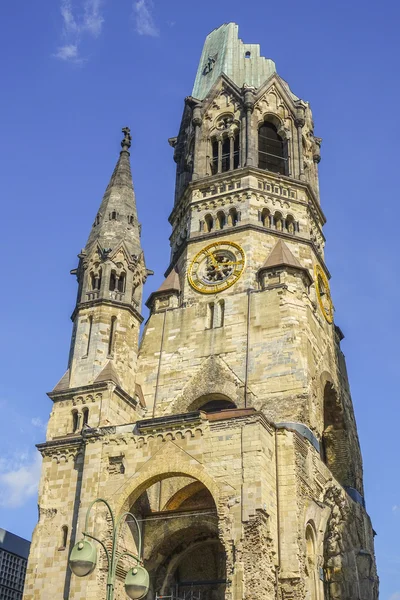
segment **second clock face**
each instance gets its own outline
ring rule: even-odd
[[[194,258],[189,268],[188,275],[189,282],[192,287],[198,291],[204,293],[216,293],[227,289],[237,281],[243,272],[245,263],[245,255],[243,250],[238,244],[231,242],[215,242],[202,249]]]

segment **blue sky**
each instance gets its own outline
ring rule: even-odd
[[[398,394],[399,348],[398,308],[400,293],[398,274],[398,145],[400,126],[396,111],[400,87],[398,74],[400,6],[394,1],[278,2],[230,0],[191,2],[180,0],[44,0],[38,2],[1,2],[0,12],[1,110],[0,156],[2,191],[3,260],[7,263],[0,297],[2,321],[0,404],[2,418],[0,442],[0,526],[29,538],[37,519],[36,486],[40,466],[34,444],[43,440],[51,404],[46,394],[63,374],[67,359],[76,286],[68,271],[75,266],[118,155],[121,126],[130,125],[133,137],[132,164],[147,265],[156,272],[146,285],[146,295],[159,285],[168,261],[168,215],[173,204],[174,165],[167,139],[177,134],[185,96],[190,94],[205,35],[223,22],[238,22],[242,39],[247,43],[260,43],[263,55],[275,59],[278,73],[288,81],[294,93],[312,103],[316,135],[323,137],[320,177],[322,206],[327,216],[327,255],[337,322],[347,336],[342,343],[347,360],[364,461],[367,506],[377,533],[376,548],[381,585],[381,600],[400,600],[400,496],[398,424],[400,420]]]

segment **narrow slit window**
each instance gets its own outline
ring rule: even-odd
[[[216,328],[223,327],[224,321],[224,314],[225,304],[224,300],[220,300],[217,304],[215,313],[214,326]]]
[[[61,529],[61,543],[60,550],[64,550],[66,548],[68,539],[68,528],[65,524]]]
[[[214,325],[214,320],[215,306],[214,302],[212,302],[207,305],[207,329],[212,329]]]
[[[112,356],[113,354],[114,342],[115,334],[116,318],[114,315],[111,320],[110,330],[108,348],[108,356]]]
[[[90,314],[88,321],[88,335],[86,353],[86,357],[89,353],[90,345],[91,340],[92,326],[93,317]]]

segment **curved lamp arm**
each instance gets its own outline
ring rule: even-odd
[[[108,502],[102,498],[98,498],[91,503],[88,508],[85,519],[85,529],[83,533],[83,537],[88,537],[94,540],[99,543],[102,547],[106,555],[108,563],[108,571],[110,571],[110,567],[112,567],[112,558],[109,553],[105,545],[101,540],[87,532],[89,521],[90,513],[92,508],[96,503],[100,502],[106,505],[112,520],[113,534],[115,529],[115,520],[114,515],[110,506]]]
[[[124,519],[128,516],[132,518],[133,522],[135,523],[138,534],[138,557],[134,557],[139,561],[137,562],[141,562],[141,556],[142,546],[141,533],[140,529],[139,524],[136,518],[132,513],[128,512],[123,512],[117,520],[114,532],[115,543],[117,541],[117,537],[120,526],[123,520]]]

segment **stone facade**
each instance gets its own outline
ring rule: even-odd
[[[39,494],[39,520],[33,536],[24,599],[104,599],[107,567],[100,550],[97,569],[87,578],[75,578],[67,568],[68,554],[83,533],[86,510],[96,497],[108,499],[116,515],[130,510],[139,520],[143,537],[142,557],[151,579],[150,599],[160,595],[184,599],[377,600],[378,588],[371,524],[364,505],[362,462],[341,341],[343,334],[333,321],[322,229],[325,219],[320,206],[317,169],[321,139],[314,136],[310,106],[295,96],[275,71],[273,60],[261,58],[259,46],[244,44],[237,37],[237,25],[229,23],[207,36],[192,96],[186,99],[179,135],[170,140],[177,166],[176,198],[171,216],[171,260],[164,283],[146,302],[151,311],[139,343],[142,289],[148,273],[144,262],[129,162],[130,134],[126,128],[120,156],[76,271],[79,287],[68,371],[49,395],[54,403],[45,443],[38,445],[44,459]],[[112,525],[102,506],[93,509],[89,530],[106,539]],[[119,549],[138,551],[138,536],[129,522],[120,528]],[[117,569],[116,598],[123,598],[123,576],[130,564],[124,558]],[[200,279],[198,288],[190,274],[197,269]]]

